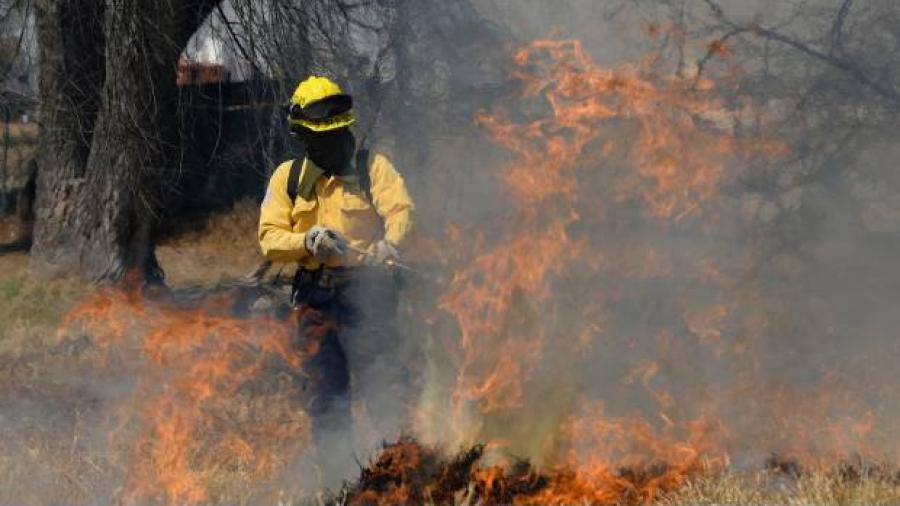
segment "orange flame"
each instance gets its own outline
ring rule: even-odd
[[[267,316],[242,319],[229,316],[230,300],[226,297],[212,298],[193,308],[183,308],[163,302],[150,303],[134,292],[102,290],[69,313],[63,329],[70,329],[77,324],[91,335],[96,345],[107,351],[103,363],[132,368],[137,382],[132,398],[117,411],[117,427],[110,436],[110,448],[121,449],[120,459],[126,467],[128,482],[122,499],[129,503],[160,497],[170,504],[194,504],[209,501],[229,479],[250,479],[250,484],[268,483],[292,462],[308,442],[308,424],[297,390],[288,376],[300,374],[304,358],[316,350],[297,350],[292,344],[292,326]]]
[[[727,463],[727,428],[712,414],[691,415],[678,404],[676,393],[660,386],[661,364],[640,356],[631,370],[659,410],[660,430],[641,417],[609,418],[599,410],[577,410],[572,407],[591,402],[578,396],[567,367],[579,367],[590,343],[608,333],[609,301],[617,297],[614,288],[592,280],[615,268],[622,274],[649,278],[673,275],[674,260],[652,248],[637,254],[611,250],[605,238],[578,231],[611,220],[612,206],[640,206],[644,219],[661,226],[700,216],[705,205],[716,203],[721,189],[735,178],[729,166],[753,157],[779,156],[786,151],[782,144],[757,137],[743,139],[737,126],[753,113],[746,102],[727,102],[724,91],[712,79],[658,74],[652,60],[610,69],[596,65],[578,41],[538,40],[516,53],[525,100],[541,101],[545,113],[535,119],[513,120],[503,111],[479,114],[477,121],[497,144],[513,152],[516,158],[498,175],[514,210],[494,235],[481,234],[474,242],[476,253],[457,271],[440,307],[453,316],[459,328],[461,357],[453,398],[455,441],[493,440],[559,470],[546,488],[533,498],[535,504],[607,503],[626,498],[645,501],[683,482],[689,474]],[[720,343],[728,311],[722,304],[683,312],[683,321],[702,342]],[[645,480],[624,480],[617,471],[623,465],[651,471]],[[547,397],[541,397],[543,375],[552,375]],[[623,269],[611,263],[611,256],[623,256]],[[703,263],[704,275],[714,275],[708,262]],[[581,292],[568,293],[575,285]]]
[[[653,59],[609,69],[595,64],[578,41],[538,40],[516,53],[517,75],[537,117],[513,119],[503,111],[479,114],[477,122],[491,138],[516,156],[497,177],[511,210],[495,228],[466,241],[462,226],[447,231],[448,243],[470,247],[438,305],[457,324],[451,336],[439,336],[456,358],[450,407],[419,416],[422,439],[449,447],[465,442],[489,442],[486,459],[478,452],[459,477],[433,453],[405,439],[389,447],[372,466],[374,487],[359,491],[358,503],[450,502],[462,498],[485,504],[599,504],[652,501],[696,475],[729,466],[738,428],[724,420],[754,424],[763,417],[772,422],[754,432],[759,441],[771,441],[807,462],[824,453],[816,444],[826,439],[830,448],[863,448],[878,425],[875,413],[854,400],[835,375],[826,375],[817,388],[791,390],[761,376],[760,337],[770,324],[756,292],[735,290],[730,271],[740,271],[749,254],[684,259],[694,248],[680,256],[632,232],[685,228],[702,240],[725,194],[745,161],[783,155],[785,146],[764,136],[744,137],[739,127],[756,117],[752,103],[713,78],[660,74]],[[125,445],[130,466],[126,500],[160,499],[176,504],[214,501],[216,487],[240,470],[253,481],[271,482],[303,448],[308,440],[307,422],[291,377],[302,374],[303,360],[316,350],[295,350],[289,324],[270,318],[237,319],[227,316],[228,299],[210,300],[193,309],[146,303],[132,293],[105,291],[72,312],[68,324],[81,323],[110,354],[104,360],[133,363],[138,381],[133,400],[123,407],[112,442]],[[663,323],[654,322],[641,290],[671,290],[675,303]],[[727,381],[715,383],[698,374],[693,384],[681,385],[672,379],[708,359]],[[510,464],[510,455],[529,458],[541,471]],[[636,314],[637,324],[623,324],[620,313]],[[709,48],[719,56],[729,54],[725,46]],[[808,416],[816,417],[816,430],[810,430]],[[425,467],[432,483],[417,475]],[[653,284],[683,276],[679,283]],[[433,433],[446,427],[454,433]]]

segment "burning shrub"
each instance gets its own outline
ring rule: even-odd
[[[405,438],[395,443],[386,445],[380,454],[363,470],[357,482],[349,486],[337,504],[367,505],[426,504],[504,505],[509,504],[531,505],[596,504],[639,504],[653,499],[657,494],[677,489],[683,482],[666,478],[673,469],[667,464],[660,462],[621,467],[604,481],[592,482],[576,471],[566,468],[543,470],[536,469],[527,461],[515,459],[506,465],[486,464],[491,456],[484,445],[476,445],[450,457],[438,450],[423,445],[411,438]],[[706,471],[699,465],[692,471],[699,473]]]

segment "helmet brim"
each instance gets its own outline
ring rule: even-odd
[[[289,107],[289,120],[291,124],[299,125],[317,132],[333,130],[352,125],[355,121],[352,111],[353,101],[351,95],[341,94],[329,96],[302,106],[294,104]]]
[[[298,120],[306,120],[319,121],[340,115],[350,111],[353,105],[353,101],[351,95],[342,94],[327,97],[312,102],[303,106],[296,104],[291,105],[289,112],[291,119]]]
[[[335,130],[351,126],[355,123],[355,118],[352,112],[349,111],[342,114],[320,120],[300,119],[289,118],[289,122],[293,125],[303,127],[315,132],[322,132]]]

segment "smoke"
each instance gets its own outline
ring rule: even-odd
[[[115,298],[88,305],[104,313],[91,330],[93,344],[110,330],[124,356],[96,368],[130,373],[114,378],[99,374],[83,388],[101,404],[90,421],[90,455],[115,454],[96,497],[183,503],[311,494],[321,486],[336,487],[400,430],[450,451],[475,443],[488,443],[493,463],[523,457],[540,466],[572,468],[588,490],[609,479],[620,466],[666,461],[668,477],[676,478],[706,462],[743,468],[757,466],[773,451],[813,465],[856,453],[897,462],[896,399],[891,387],[897,372],[897,232],[900,221],[892,108],[838,69],[749,33],[722,41],[729,30],[707,7],[667,2],[412,1],[378,19],[397,36],[357,37],[364,48],[336,72],[363,104],[360,115],[375,149],[391,155],[417,202],[420,240],[406,258],[429,276],[408,274],[399,318],[405,336],[393,350],[408,367],[416,390],[406,413],[396,412],[393,385],[364,385],[385,397],[354,407],[355,431],[330,434],[315,463],[295,377],[303,374],[304,354],[283,347],[292,340],[290,319],[230,318],[215,304],[196,307],[143,306]],[[736,1],[719,3],[734,24],[788,20],[791,5]],[[813,1],[787,32],[812,44],[833,11]],[[853,15],[846,26],[856,26],[895,9],[887,3]],[[397,418],[395,434],[376,433],[366,421],[372,416]],[[45,419],[43,407],[4,405],[3,411]],[[287,75],[310,69],[281,53]],[[310,68],[325,68],[329,62],[318,54]],[[32,483],[41,487],[52,479],[36,473]],[[9,455],[28,454],[13,441]],[[59,372],[64,381],[86,374]]]
[[[891,419],[897,408],[889,393],[895,366],[893,299],[896,224],[888,173],[893,155],[879,144],[881,123],[867,118],[868,139],[827,128],[843,121],[861,121],[851,107],[880,108],[873,95],[841,95],[846,77],[785,47],[768,50],[768,69],[759,74],[761,41],[752,37],[716,45],[717,32],[699,28],[712,15],[704,9],[686,9],[683,19],[672,19],[667,7],[483,2],[478,8],[524,41],[550,33],[585,40],[592,64],[557,55],[543,70],[559,72],[551,78],[532,75],[542,63],[528,60],[508,72],[520,88],[485,108],[488,120],[474,126],[501,148],[443,138],[432,147],[428,164],[437,172],[462,171],[460,185],[432,184],[445,194],[442,200],[428,199],[423,226],[435,237],[453,281],[438,303],[442,313],[425,333],[427,373],[419,428],[424,439],[451,448],[478,441],[496,442],[506,453],[549,465],[586,463],[591,452],[607,465],[634,457],[650,460],[674,456],[633,434],[588,441],[571,430],[586,421],[645,424],[652,440],[677,442],[743,466],[756,466],[772,451],[817,464],[856,452],[893,461],[897,456]],[[790,10],[721,3],[733,23],[785,19]],[[797,73],[822,71],[830,85],[809,88],[816,106],[805,104],[779,86],[807,86]],[[787,33],[809,34],[834,13],[823,4],[808,10],[822,17],[790,27]],[[638,97],[609,104],[617,88]],[[597,75],[614,75],[610,88],[599,88]],[[707,424],[703,440],[691,434],[697,423]],[[598,101],[615,112],[590,113]]]

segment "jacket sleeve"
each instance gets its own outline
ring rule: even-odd
[[[287,193],[287,180],[289,176],[291,162],[286,162],[279,166],[273,174],[269,182],[266,194],[261,206],[258,236],[261,249],[265,258],[277,262],[298,262],[309,255],[305,247],[305,234],[293,231],[292,215],[293,205]]]
[[[401,248],[409,237],[414,225],[413,217],[414,205],[408,193],[404,180],[388,159],[380,154],[376,154],[370,167],[371,191],[373,202],[385,225],[385,239]]]

